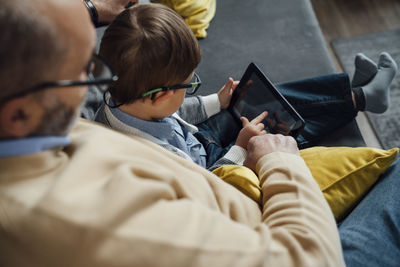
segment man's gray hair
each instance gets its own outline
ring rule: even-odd
[[[0,35],[0,102],[4,98],[12,94],[26,90],[41,82],[46,81],[55,75],[66,51],[66,45],[60,34],[57,34],[57,27],[53,21],[45,14],[43,7],[43,0],[0,0],[0,25],[1,30]]]

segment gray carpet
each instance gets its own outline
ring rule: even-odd
[[[354,71],[354,58],[357,53],[361,52],[377,62],[381,51],[386,51],[390,53],[400,67],[400,29],[380,32],[348,38],[334,40],[332,43],[333,48],[345,72],[349,73],[352,78]],[[391,87],[391,100],[389,110],[382,114],[374,114],[367,112],[367,116],[383,148],[388,149],[394,147],[400,147],[400,76],[398,73]]]

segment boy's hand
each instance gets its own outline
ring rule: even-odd
[[[247,149],[248,142],[250,138],[254,136],[263,135],[267,133],[265,129],[264,130],[264,125],[265,124],[261,123],[268,114],[269,113],[265,111],[249,122],[247,118],[243,117],[240,118],[242,122],[243,127],[239,133],[235,144],[244,148]]]
[[[219,90],[218,95],[219,100],[221,109],[225,109],[228,108],[230,101],[232,97],[233,92],[236,88],[239,83],[239,81],[233,81],[233,79],[231,78],[229,78],[226,84]]]

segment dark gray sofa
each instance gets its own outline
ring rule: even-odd
[[[202,79],[202,85],[199,94],[208,94],[218,91],[229,76],[239,80],[245,69],[250,62],[255,62],[273,82],[279,82],[288,81],[337,72],[327,47],[317,20],[309,0],[248,0],[244,1],[230,0],[217,0],[217,7],[216,14],[210,25],[207,38],[199,40],[202,51],[202,61],[196,71]],[[335,146],[366,146],[355,120],[352,122],[323,139],[316,145]]]
[[[216,14],[209,27],[207,38],[199,40],[202,51],[202,60],[196,71],[202,79],[202,84],[199,94],[204,95],[217,92],[229,76],[239,80],[250,61],[255,62],[273,82],[280,82],[337,72],[321,32],[319,25],[309,0],[217,0]],[[366,146],[355,121],[352,122],[323,139],[318,145],[333,146]],[[88,96],[88,101],[95,105],[98,95],[93,94]],[[97,29],[98,37],[101,38],[104,29]],[[90,109],[87,116],[91,116]]]

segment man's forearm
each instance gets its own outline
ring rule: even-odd
[[[275,152],[261,158],[257,165],[257,171],[259,175],[263,196],[263,221],[271,232],[271,236],[275,244],[273,255],[279,258],[278,262],[286,262],[284,266],[290,266],[293,259],[298,259],[297,266],[344,266],[340,242],[335,221],[330,209],[313,177],[301,157],[293,154],[279,152]],[[317,262],[323,259],[327,260],[324,262]]]

